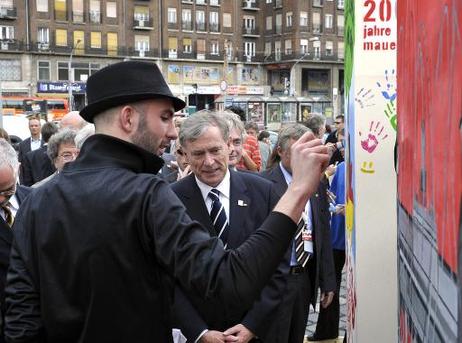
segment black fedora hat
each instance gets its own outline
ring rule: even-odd
[[[161,98],[167,98],[171,100],[175,111],[179,111],[185,107],[185,102],[172,94],[159,69],[155,63],[136,61],[124,61],[107,66],[89,77],[87,82],[86,89],[88,105],[80,111],[80,115],[88,122],[93,122],[93,118],[99,113],[105,110],[127,103],[150,99]]]

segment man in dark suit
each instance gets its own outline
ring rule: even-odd
[[[336,128],[336,130],[330,133],[326,139],[325,143],[330,143],[334,144],[341,143],[341,141],[339,141],[338,136],[339,130],[344,129],[344,115],[339,114],[335,118],[334,124]],[[340,163],[340,162],[344,161],[344,157],[341,155],[340,150],[339,151],[340,147],[339,145],[338,149],[335,149],[332,156],[330,162],[329,160],[329,164],[335,164],[336,162]]]
[[[1,319],[3,323],[5,311],[4,292],[6,281],[6,276],[9,264],[9,258],[11,246],[13,238],[11,227],[14,221],[14,218],[22,202],[30,191],[29,187],[17,186],[16,182],[17,178],[17,173],[19,165],[16,153],[13,147],[5,139],[0,139],[0,301]],[[3,330],[0,334],[0,342],[3,342]]]
[[[284,276],[287,280],[286,288],[283,292],[283,297],[281,301],[281,308],[278,312],[279,316],[270,324],[272,337],[279,342],[289,342],[299,343],[303,342],[308,318],[310,303],[314,307],[316,303],[317,288],[321,287],[321,306],[326,307],[331,303],[336,287],[329,224],[330,216],[325,185],[321,183],[317,191],[310,199],[305,208],[304,225],[300,242],[295,239],[290,254],[290,262],[285,265]],[[280,131],[276,148],[278,153],[273,155],[276,160],[271,162],[274,167],[259,174],[273,182],[277,196],[282,196],[291,182],[292,178],[290,163],[291,156],[290,151],[291,145],[309,129],[300,124],[291,124]],[[303,260],[304,266],[298,261],[297,254],[299,243],[303,245],[303,249],[309,256],[307,261]]]
[[[32,115],[29,119],[29,130],[32,136],[22,141],[19,145],[18,158],[21,164],[27,153],[38,149],[45,144],[41,137],[41,126],[40,119]]]
[[[47,153],[48,142],[51,136],[58,131],[58,127],[53,122],[48,122],[43,125],[41,130],[42,140],[44,141],[44,145],[38,149],[27,153],[22,162],[22,172],[20,176],[21,184],[27,186],[31,186],[54,173],[56,169],[53,164]]]
[[[261,224],[269,214],[277,201],[270,182],[250,173],[228,170],[228,155],[229,126],[223,114],[211,114],[205,113],[196,115],[184,122],[180,130],[180,144],[186,156],[193,173],[172,185],[173,190],[185,206],[190,217],[204,225],[213,236],[219,236],[228,249],[238,248]],[[200,342],[224,341],[226,335],[236,336],[240,342],[247,342],[256,336],[265,341],[268,320],[272,318],[282,296],[281,292],[284,287],[284,281],[281,277],[281,273],[277,271],[251,308],[243,312],[234,312],[212,301],[202,299],[176,287],[174,313],[177,319],[177,324],[189,341],[194,342],[200,338]],[[215,211],[217,199],[222,206],[221,212]],[[214,216],[214,211],[220,215]]]

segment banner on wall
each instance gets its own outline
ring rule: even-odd
[[[396,15],[396,0],[373,0],[359,1],[348,0],[345,4],[345,73],[347,129],[349,145],[346,164],[347,178],[346,258],[347,268],[347,316],[348,342],[375,342],[379,336],[381,342],[395,342],[397,338],[397,265],[396,184],[396,173],[394,167],[394,150],[396,135],[396,40],[397,36]],[[313,87],[322,85],[319,78],[313,80]]]

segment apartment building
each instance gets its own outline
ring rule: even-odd
[[[160,66],[174,93],[186,100],[191,110],[227,106],[234,103],[243,107],[252,118],[264,123],[269,102],[295,102],[289,108],[297,118],[308,108],[306,104],[302,108],[301,101],[310,103],[309,111],[329,114],[340,110],[341,85],[343,80],[343,0],[82,0],[38,0],[34,1],[0,0],[0,76],[2,93],[12,95],[49,95],[67,97],[70,83],[76,109],[85,105],[85,82],[92,73],[109,64],[126,59],[150,60]],[[288,106],[279,108],[281,119]]]

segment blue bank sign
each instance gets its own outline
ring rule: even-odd
[[[69,86],[68,82],[37,82],[37,92],[40,93],[68,93],[68,86]],[[84,94],[86,89],[86,83],[84,82],[76,82],[72,83],[72,92],[76,94]]]

